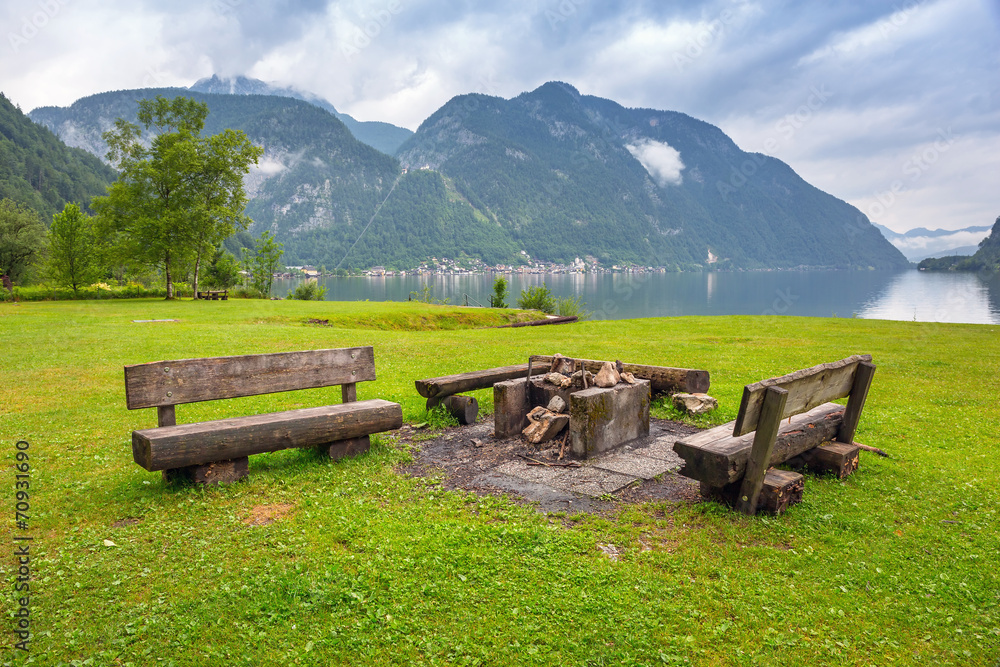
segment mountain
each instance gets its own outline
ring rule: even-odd
[[[413,134],[411,130],[380,121],[359,121],[347,114],[341,113],[328,101],[313,94],[288,87],[278,87],[259,80],[242,76],[223,78],[214,75],[198,81],[188,89],[195,92],[235,95],[267,95],[288,97],[305,101],[324,109],[339,118],[348,128],[355,138],[387,154],[393,154],[403,142]]]
[[[970,257],[959,256],[955,255],[936,258],[929,258],[919,263],[918,268],[925,270],[943,270],[976,271],[994,273],[1000,271],[1000,217],[998,217],[991,229],[990,234],[981,241],[976,252]]]
[[[271,228],[285,247],[285,263],[409,268],[431,257],[473,257],[491,263],[516,263],[523,252],[535,259],[564,263],[593,255],[605,265],[631,263],[676,269],[903,268],[909,264],[857,209],[801,180],[784,162],[742,150],[718,128],[678,112],[624,108],[612,101],[581,95],[568,84],[550,83],[511,100],[472,94],[455,97],[426,120],[392,157],[356,139],[340,119],[317,104],[288,96],[201,93],[178,88],[117,91],[86,97],[65,108],[40,107],[29,114],[68,143],[101,156],[107,151],[101,136],[119,117],[134,121],[139,97],[185,95],[207,103],[210,110],[204,131],[210,135],[228,127],[242,130],[266,152],[247,180],[248,213],[255,221],[252,234]]]
[[[931,257],[940,257],[946,255],[973,255],[978,249],[978,244],[990,231],[990,226],[974,226],[956,230],[948,230],[940,229],[930,230],[920,227],[899,233],[881,225],[873,223],[880,232],[912,262],[918,262]]]
[[[77,203],[86,208],[94,195],[103,194],[106,188],[116,177],[116,172],[88,152],[67,146],[48,129],[33,122],[0,93],[0,198],[9,198],[36,211],[47,225],[54,214],[60,211],[66,203]]]
[[[227,128],[243,130],[253,142],[266,148],[263,158],[247,178],[248,214],[255,222],[252,234],[271,228],[285,247],[284,262],[290,265],[323,264],[333,268],[343,261],[345,267],[414,266],[429,256],[459,257],[462,253],[494,263],[513,261],[518,249],[499,227],[461,197],[440,173],[416,171],[403,175],[397,159],[357,140],[337,117],[316,105],[284,96],[209,94],[175,88],[111,91],[83,98],[66,108],[44,107],[30,112],[33,118],[73,144],[103,157],[107,149],[101,136],[119,117],[135,122],[138,98],[186,96],[206,103],[210,110],[203,133],[209,135]],[[385,204],[371,225],[372,215],[384,200]]]
[[[776,268],[819,267],[892,269],[909,266],[904,256],[878,232],[858,209],[806,183],[788,165],[772,157],[744,152],[718,128],[679,112],[625,108],[612,101],[584,95],[566,83],[552,82],[510,100],[474,94],[455,97],[427,119],[396,153],[404,167],[435,169],[454,181],[457,191],[499,224],[519,245],[536,258],[563,261],[593,253],[603,261],[628,261],[679,268]]]

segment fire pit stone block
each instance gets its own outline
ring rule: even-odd
[[[572,393],[570,397],[570,441],[573,455],[586,458],[613,449],[638,438],[649,436],[650,381],[637,379],[635,386],[622,383],[610,388],[594,387]]]
[[[531,408],[526,377],[494,383],[494,413],[495,437],[502,439],[519,436],[528,423],[527,414]]]

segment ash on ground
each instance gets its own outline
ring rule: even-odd
[[[600,513],[612,510],[622,503],[690,503],[700,500],[698,483],[677,474],[682,462],[673,451],[674,441],[701,430],[679,422],[650,418],[650,435],[594,458],[579,461],[570,457],[568,443],[563,449],[564,435],[537,447],[519,438],[495,439],[492,417],[472,425],[453,427],[431,433],[407,425],[393,433],[398,443],[411,449],[413,461],[397,469],[406,475],[438,478],[445,488],[466,490],[481,494],[506,494],[523,501],[534,503],[542,512]]]

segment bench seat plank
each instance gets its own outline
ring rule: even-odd
[[[415,381],[415,386],[419,394],[425,398],[443,397],[477,389],[491,388],[495,383],[518,378],[524,376],[528,369],[528,363],[508,366]]]
[[[373,347],[363,347],[164,361],[125,366],[126,399],[128,410],[146,408],[330,386],[376,380]]]
[[[234,418],[133,431],[132,438],[134,461],[147,470],[156,471],[239,458],[254,454],[290,448],[309,447],[395,429],[402,426],[402,412],[399,404],[379,399],[372,399],[353,403]]]
[[[733,437],[734,421],[723,425],[695,434],[675,443],[674,450],[685,462],[679,473],[685,476],[705,483],[713,487],[721,487],[741,479],[744,475],[753,444],[754,434]],[[770,460],[770,465],[777,465],[822,443],[836,438],[843,416],[844,406],[834,403],[826,403],[807,412],[782,421]]]

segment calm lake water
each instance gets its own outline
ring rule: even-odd
[[[521,289],[545,283],[555,296],[580,296],[595,319],[609,319],[693,315],[768,314],[799,316],[846,317],[933,322],[1000,324],[1000,274],[932,273],[911,270],[899,272],[853,272],[831,271],[730,273],[509,275],[509,305],[514,306]],[[336,301],[406,301],[411,292],[421,292],[427,285],[435,299],[448,299],[452,304],[488,305],[494,276],[488,275],[327,278],[320,282],[327,290],[325,299]],[[284,297],[299,280],[276,280],[273,294]]]

